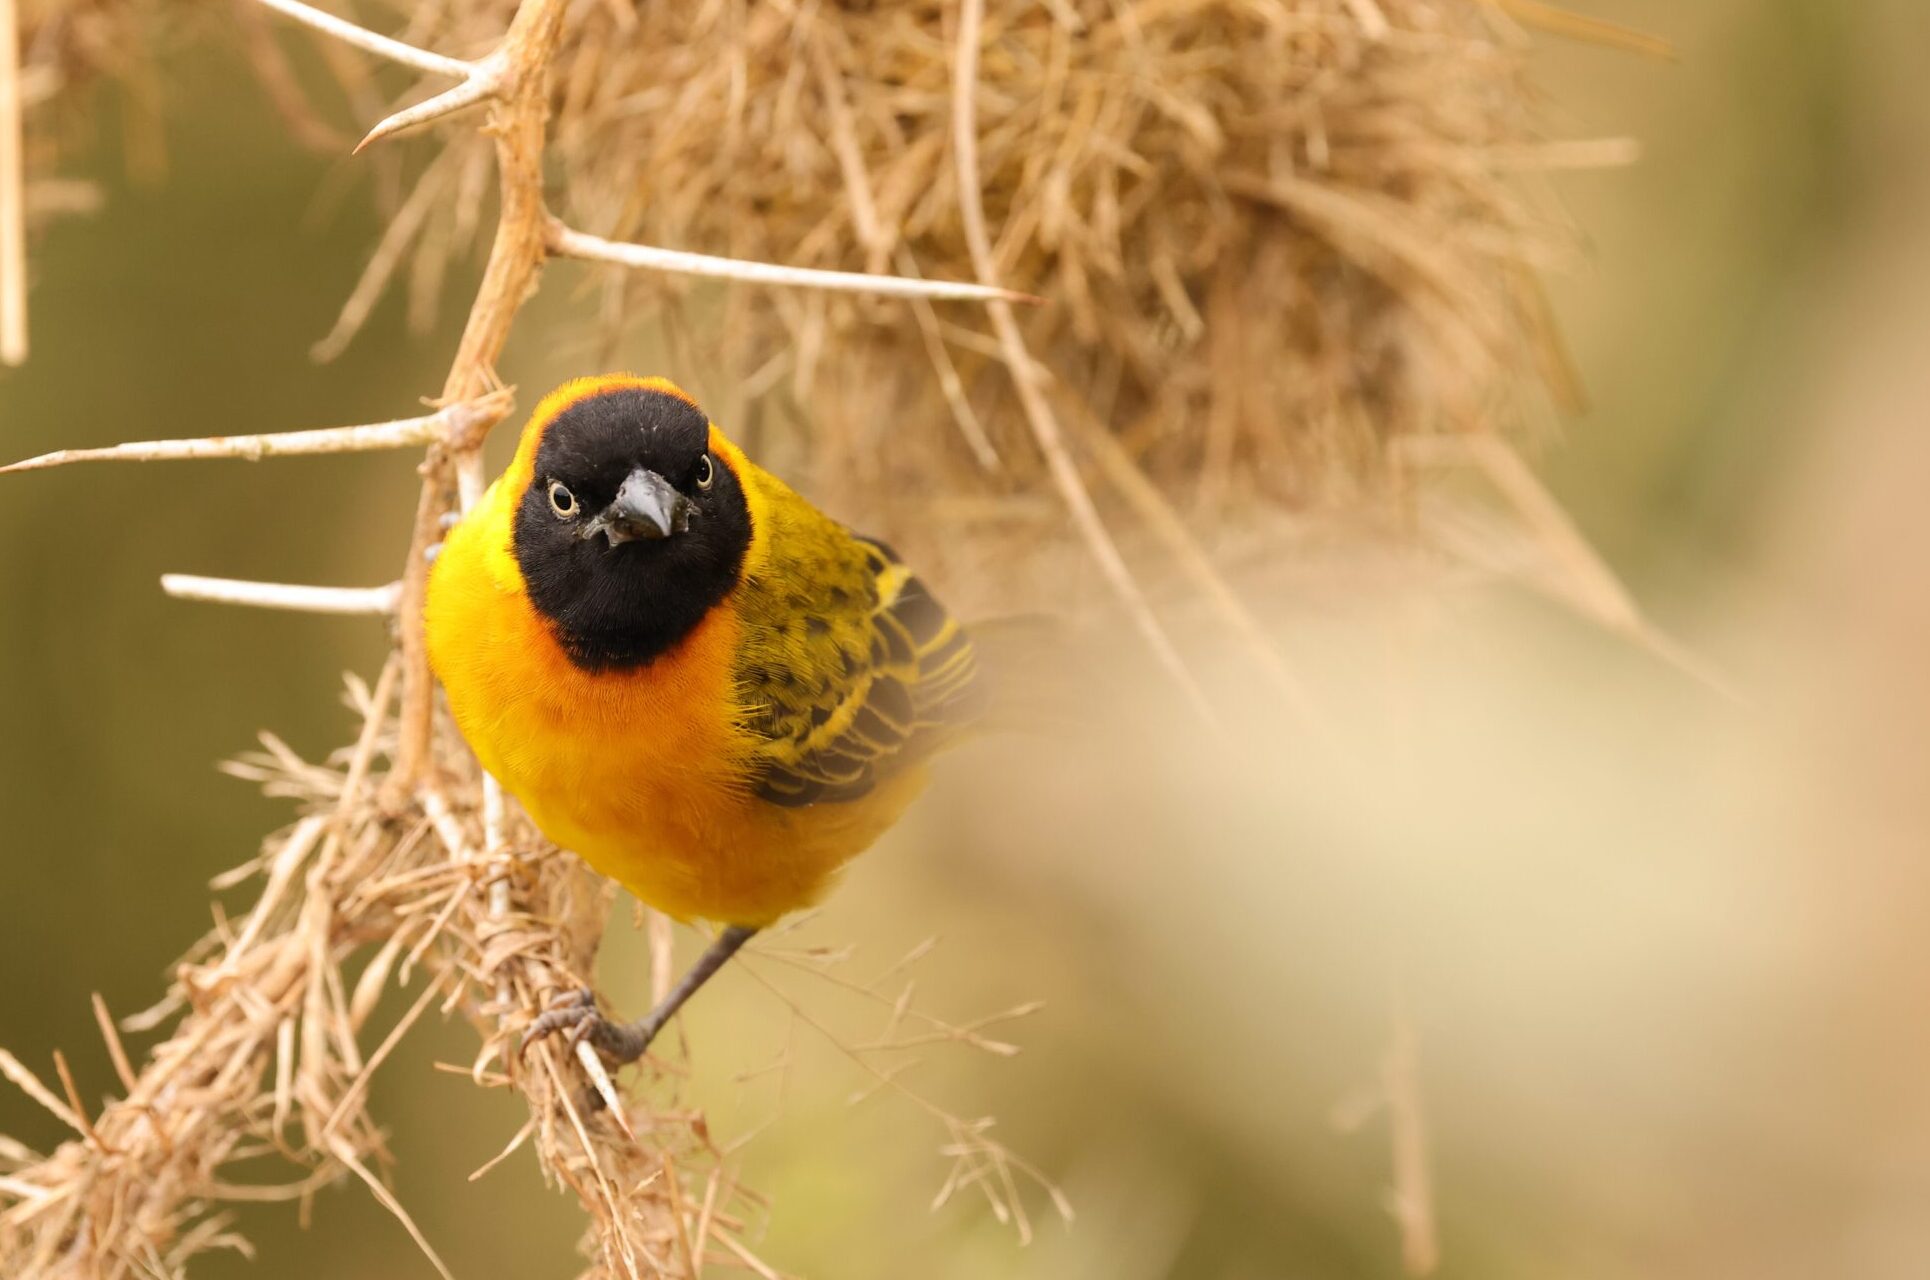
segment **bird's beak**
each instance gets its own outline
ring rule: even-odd
[[[634,539],[660,540],[685,530],[688,526],[691,503],[658,473],[639,467],[627,476],[611,504],[582,527],[581,536],[586,539],[603,532],[612,547]]]

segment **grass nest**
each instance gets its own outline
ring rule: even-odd
[[[1026,594],[1006,533],[1035,548],[1071,539],[1043,457],[1039,411],[1093,483],[1102,517],[1119,530],[1151,530],[1137,572],[1197,557],[1173,538],[1282,527],[1386,516],[1399,440],[1505,429],[1520,420],[1525,388],[1566,379],[1535,271],[1574,248],[1572,231],[1528,178],[1537,170],[1589,162],[1600,150],[1545,142],[1528,68],[1531,43],[1509,4],[1440,0],[1055,0],[988,0],[978,12],[977,64],[969,97],[958,94],[960,4],[714,3],[691,5],[576,4],[553,62],[552,204],[568,223],[604,237],[795,266],[991,281],[1046,299],[1015,312],[1022,354],[1008,347],[983,310],[801,291],[745,289],[603,267],[598,314],[615,334],[639,322],[660,322],[675,373],[729,429],[836,509],[864,516],[958,579],[996,562],[1002,591]],[[449,145],[426,162],[406,220],[327,348],[340,349],[390,271],[409,261],[423,313],[449,260],[473,240],[488,185],[487,149],[463,126],[445,126]],[[415,11],[398,34],[420,46],[476,57],[494,46],[514,8],[501,0],[462,0]],[[1062,562],[1030,586],[1063,601]],[[621,364],[626,347],[611,341],[595,360]],[[974,253],[972,222],[982,212],[985,254]],[[963,106],[974,157],[960,161]],[[353,102],[370,92],[359,76],[343,83]],[[1019,380],[1042,394],[1028,407]]]
[[[1047,299],[1014,317],[1048,411],[1090,473],[1117,476],[1127,462],[1191,528],[1230,527],[1259,512],[1353,518],[1388,496],[1390,446],[1403,437],[1490,430],[1509,422],[1550,341],[1533,267],[1568,240],[1562,224],[1519,181],[1541,158],[1524,35],[1499,7],[1454,0],[1058,0],[990,0],[984,7],[972,107],[976,165],[960,164],[956,87],[957,3],[587,6],[558,62],[556,144],[570,178],[561,198],[572,222],[605,236],[797,265],[994,281]],[[611,315],[666,305],[687,338],[689,375],[724,423],[756,425],[776,452],[846,510],[879,511],[927,558],[969,545],[961,521],[1013,528],[1030,541],[1064,528],[1016,382],[1014,358],[980,309],[913,307],[826,295],[732,291],[692,323],[679,282],[632,274],[610,277]],[[1118,524],[1146,514],[1146,491],[1126,483],[1094,488]],[[983,210],[991,262],[976,258],[968,231],[974,205]]]

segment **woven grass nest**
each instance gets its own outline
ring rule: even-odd
[[[568,176],[559,204],[575,224],[605,236],[799,265],[997,281],[1047,300],[1016,315],[1051,411],[1091,472],[1128,459],[1174,509],[1217,522],[1260,510],[1354,517],[1386,494],[1388,445],[1404,436],[1485,431],[1510,422],[1523,380],[1536,377],[1548,340],[1532,266],[1568,243],[1566,228],[1519,181],[1540,156],[1524,34],[1498,7],[1459,0],[1058,0],[992,0],[985,7],[974,97],[977,181],[994,262],[982,274],[969,251],[954,129],[955,3],[585,6],[558,62],[556,142]],[[878,512],[927,557],[956,553],[1003,528],[1033,541],[1061,527],[1009,366],[982,312],[736,289],[689,335],[690,377],[721,422],[806,427],[766,443],[844,510]],[[459,46],[500,29],[502,5],[450,9],[447,29],[416,34]],[[614,313],[633,315],[681,284],[613,274]],[[1095,482],[1109,515],[1130,495]]]
[[[713,285],[608,269],[601,300],[582,309],[609,329],[660,319],[678,376],[721,421],[833,508],[870,521],[958,578],[996,562],[1003,592],[1025,594],[1009,549],[1070,542],[1013,369],[1029,367],[1052,417],[1109,524],[1140,550],[1133,571],[1154,578],[1175,548],[1175,512],[1210,554],[1218,531],[1386,515],[1392,445],[1406,438],[1489,432],[1518,423],[1525,389],[1563,376],[1535,271],[1573,248],[1575,236],[1531,178],[1537,170],[1590,162],[1589,145],[1544,142],[1523,22],[1615,33],[1524,0],[986,0],[966,130],[977,154],[961,166],[956,3],[641,3],[583,0],[568,12],[552,73],[551,205],[574,227],[616,239],[797,266],[994,281],[1045,300],[1018,310],[1022,366],[976,307]],[[487,143],[462,121],[440,125],[441,143],[405,142],[397,225],[325,351],[341,349],[387,278],[412,271],[416,313],[426,313],[450,260],[476,250],[490,181]],[[309,143],[351,136],[339,101],[304,100],[284,56],[290,41],[314,40],[357,114],[393,98],[363,59],[246,6],[238,29],[271,99]],[[151,6],[28,4],[25,56],[49,75],[133,66],[114,23],[151,22]],[[420,47],[473,57],[495,46],[516,8],[505,0],[453,0],[392,13],[345,13]],[[974,259],[967,221],[981,207],[990,260]],[[1038,585],[1063,599],[1062,563]],[[629,363],[633,347],[609,343],[607,359]]]

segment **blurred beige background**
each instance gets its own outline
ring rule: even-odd
[[[1022,1250],[969,1193],[928,1213],[945,1172],[942,1128],[904,1099],[847,1100],[869,1082],[746,973],[724,979],[688,1020],[696,1098],[724,1139],[750,1133],[745,1177],[775,1203],[762,1251],[785,1270],[811,1276],[1369,1277],[1399,1275],[1383,1117],[1336,1126],[1377,1080],[1397,981],[1416,1031],[1447,1277],[1920,1277],[1930,1263],[1930,690],[1930,166],[1930,10],[1914,0],[1593,0],[1584,8],[1674,40],[1674,64],[1552,42],[1542,55],[1553,111],[1577,136],[1636,135],[1647,153],[1634,170],[1565,176],[1557,188],[1592,241],[1586,268],[1552,287],[1593,403],[1539,451],[1555,490],[1660,623],[1726,672],[1740,705],[1519,589],[1476,583],[1421,601],[1375,576],[1276,606],[1329,724],[1322,736],[1264,721],[1234,726],[1232,750],[1134,705],[1082,752],[988,744],[972,749],[798,939],[857,950],[841,973],[867,979],[931,933],[944,941],[916,970],[921,1008],[959,1020],[1038,998],[1048,1007],[1008,1032],[1026,1051],[1009,1061],[937,1050],[904,1081],[964,1116],[997,1113],[1003,1139],[1065,1184],[1081,1215],[1069,1231],[1033,1196],[1039,1240]],[[338,673],[374,670],[384,644],[376,626],[167,602],[154,586],[164,570],[348,584],[387,580],[405,539],[413,476],[403,456],[54,471],[0,482],[1,1042],[39,1069],[64,1046],[90,1095],[110,1087],[87,995],[130,1013],[159,994],[167,964],[209,925],[207,877],[243,859],[286,811],[212,770],[266,726],[313,755],[350,733]],[[440,378],[459,315],[413,337],[394,297],[336,364],[308,361],[379,230],[355,167],[295,150],[236,61],[198,41],[167,54],[166,173],[129,183],[110,94],[91,165],[110,197],[98,217],[64,222],[35,244],[34,360],[0,376],[0,454],[168,435],[269,430],[394,417]],[[404,1199],[459,1276],[571,1274],[575,1212],[520,1158],[468,1184],[518,1124],[515,1107],[431,1066],[471,1056],[469,1031],[454,1025],[401,1052],[376,1083]],[[358,1187],[324,1195],[306,1234],[275,1207],[246,1216],[261,1261],[211,1260],[201,1275],[425,1276],[428,1264]],[[522,321],[504,375],[530,391],[584,369],[583,298],[560,270]],[[768,958],[755,968],[853,1040],[876,1030],[877,1012]],[[646,1000],[644,947],[624,918],[603,963],[610,990],[632,1009]],[[0,1131],[46,1146],[61,1135],[31,1103],[0,1090]],[[792,1069],[742,1081],[790,1044]],[[1122,653],[1114,687],[1131,690],[1137,655]]]

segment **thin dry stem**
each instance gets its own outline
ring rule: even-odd
[[[1044,1193],[1063,1222],[1072,1223],[1076,1213],[1061,1189],[1041,1170],[986,1133],[994,1122],[989,1118],[966,1120],[909,1087],[900,1079],[901,1069],[885,1068],[872,1061],[863,1048],[849,1044],[809,1012],[752,963],[743,963],[740,955],[740,966],[788,1010],[795,1021],[809,1028],[874,1082],[874,1088],[891,1092],[941,1124],[950,1140],[939,1149],[954,1159],[952,1174],[938,1193],[933,1207],[941,1206],[958,1187],[971,1183],[979,1186],[997,1220],[1014,1224],[1022,1243],[1030,1243],[1032,1232],[1022,1197],[1012,1176],[1015,1170]]]
[[[1008,303],[996,300],[986,304],[1009,372],[1038,446],[1047,463],[1055,485],[1095,559],[1147,643],[1205,719],[1217,720],[1209,699],[1170,638],[1106,528],[1063,441],[1061,430],[1037,381],[1038,374]],[[997,270],[984,220],[977,163],[976,93],[983,0],[962,0],[953,90],[954,146],[965,235],[977,273],[989,285]]]

